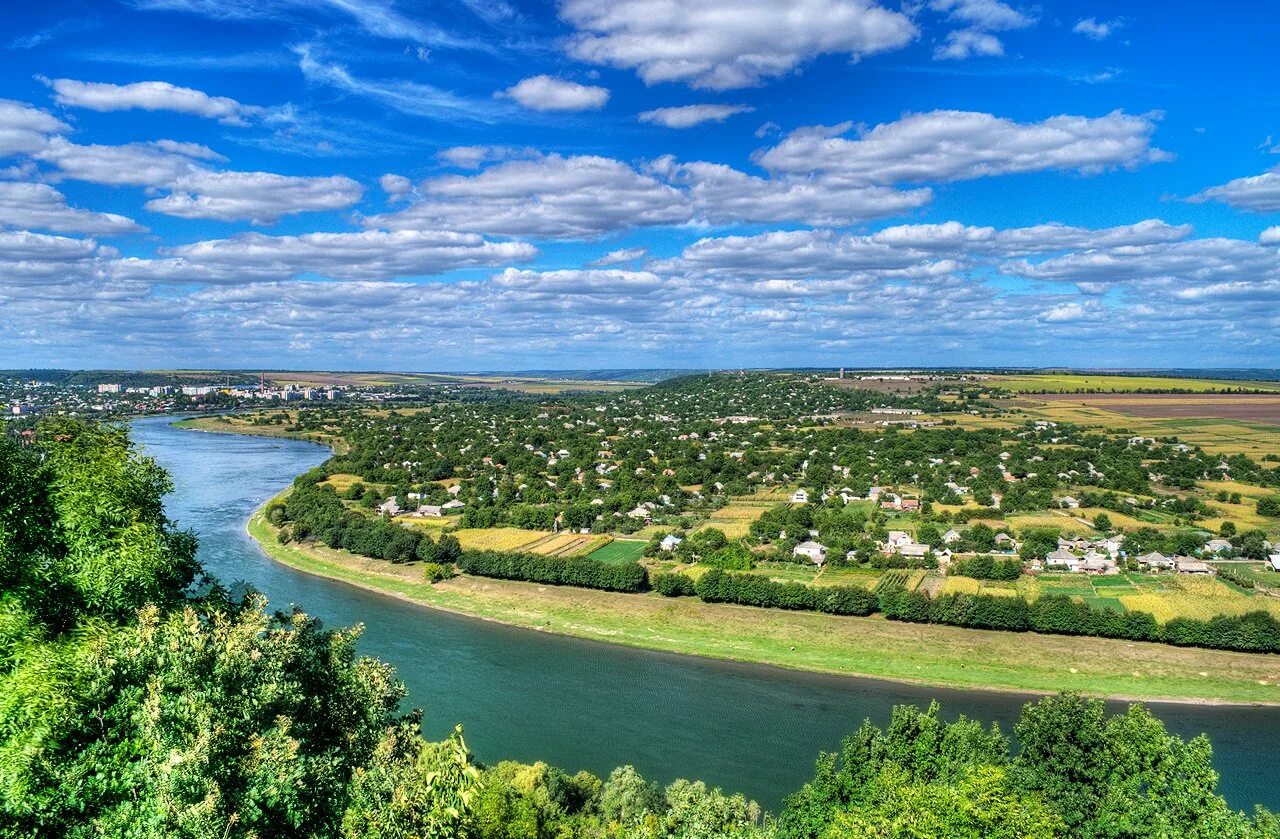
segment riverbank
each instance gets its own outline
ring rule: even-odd
[[[417,564],[393,565],[316,545],[278,544],[276,532],[259,509],[248,523],[248,532],[271,558],[299,570],[434,608],[524,628],[636,647],[796,669],[956,688],[1041,693],[1069,690],[1121,699],[1203,703],[1280,704],[1280,657],[1106,639],[1002,632],[892,622],[879,617],[858,618],[704,603],[695,599],[613,593],[465,576],[433,585],[426,583]]]
[[[173,426],[184,430],[217,433],[237,434],[250,436],[283,438],[315,443],[329,447],[336,453],[341,454],[346,450],[346,443],[339,437],[321,432],[300,432],[288,430],[288,426],[262,425],[254,425],[243,421],[233,414],[216,414],[207,416],[191,417],[173,422]]]

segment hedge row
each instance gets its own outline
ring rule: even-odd
[[[875,611],[877,606],[875,595],[863,588],[842,586],[816,587],[793,582],[779,583],[759,575],[727,573],[719,569],[711,569],[695,583],[695,593],[705,602],[724,602],[745,605],[820,612],[843,615],[868,615]]]
[[[1161,627],[1150,613],[1096,608],[1062,595],[1045,595],[1031,602],[1021,597],[959,594],[932,596],[891,586],[877,595],[858,587],[817,587],[794,583],[777,583],[759,575],[731,574],[714,568],[696,581],[679,573],[655,575],[653,589],[667,596],[695,595],[705,601],[850,615],[868,615],[879,611],[892,620],[1008,631],[1102,637],[1251,652],[1280,652],[1280,621],[1262,610],[1239,616],[1221,616],[1206,620],[1178,618]]]
[[[566,558],[525,553],[489,551],[463,551],[458,563],[461,570],[472,575],[623,592],[639,592],[648,589],[647,573],[638,563],[610,563],[583,557]]]

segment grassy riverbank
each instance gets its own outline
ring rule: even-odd
[[[1072,690],[1110,697],[1215,702],[1280,703],[1280,657],[1195,649],[1104,639],[998,632],[891,622],[879,617],[853,618],[704,603],[691,598],[668,599],[655,595],[628,595],[463,576],[434,586],[424,582],[417,565],[393,565],[318,546],[279,545],[271,525],[260,512],[252,517],[247,530],[272,558],[297,569],[437,608],[523,627],[638,647],[816,671],[962,688],[1038,692]]]
[[[215,414],[206,416],[191,417],[173,422],[174,427],[186,430],[246,435],[251,436],[285,438],[317,443],[330,447],[336,454],[346,451],[346,443],[338,436],[321,432],[301,432],[289,430],[289,425],[256,425],[247,421],[241,415],[227,414]]]

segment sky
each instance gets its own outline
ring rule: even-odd
[[[328,369],[454,371],[629,367],[908,366],[1280,367],[1280,17],[1270,2],[1005,2],[994,0],[564,0],[536,3],[496,0],[57,0],[8,6],[0,32],[0,367]]]

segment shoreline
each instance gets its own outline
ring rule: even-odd
[[[245,523],[245,531],[269,559],[304,573],[464,618],[591,641],[715,661],[726,661],[795,671],[960,690],[1038,696],[1069,690],[1117,701],[1203,706],[1280,707],[1280,661],[1246,653],[1205,650],[1150,643],[898,623],[879,618],[838,617],[633,594],[621,594],[461,575],[436,587],[422,580],[416,564],[394,566],[327,548],[277,544],[263,510],[290,490],[286,488],[256,509]],[[1090,675],[1085,669],[1067,668],[1067,673],[1038,671],[1028,662],[1041,661],[1054,652],[985,661],[982,652],[950,662],[942,655],[920,655],[920,647],[942,642],[968,649],[989,646],[1004,652],[1033,643],[1048,650],[1070,650],[1072,645],[1097,648],[1095,661],[1108,658],[1104,651],[1145,668],[1149,658],[1133,653],[1141,650],[1172,663],[1196,662],[1197,670],[1178,675],[1162,674],[1156,681],[1180,685],[1213,669],[1229,675],[1238,669],[1267,669],[1266,679],[1220,679],[1211,695],[1109,687],[1098,683],[1135,681],[1117,670]],[[745,640],[712,638],[689,633],[693,624],[703,628],[711,622],[743,625]],[[858,642],[865,630],[884,636],[882,645],[869,651],[865,642],[847,649],[850,667],[832,664],[847,656],[838,641],[831,647],[832,635]],[[320,441],[289,434],[253,434],[244,429],[212,429],[184,424],[179,429],[292,439],[315,444]],[[817,656],[785,637],[800,629],[810,641],[826,645]],[[670,620],[675,635],[666,637],[653,628]],[[905,671],[916,661],[915,668],[935,674],[914,675]]]
[[[294,544],[278,545],[264,537],[275,532],[262,513],[267,506],[281,496],[274,496],[254,512],[244,529],[270,559],[298,571],[427,608],[467,618],[533,631],[704,660],[729,662],[854,679],[868,679],[944,689],[1039,696],[1070,690],[1115,701],[1176,705],[1255,707],[1280,707],[1280,700],[1108,691],[1080,685],[1027,686],[897,675],[839,668],[812,666],[786,658],[694,652],[677,643],[648,643],[609,631],[606,627],[552,621],[554,610],[538,611],[536,606],[528,606],[521,612],[504,613],[501,607],[487,611],[480,602],[467,609],[468,593],[448,591],[443,595],[432,585],[358,566],[381,562],[351,556],[347,564]],[[832,622],[827,631],[842,623],[845,629],[857,627],[859,622],[871,622],[896,629],[915,626],[874,618],[844,617],[796,613],[727,604],[707,604],[692,600],[685,604],[696,609],[727,610],[756,617],[762,613],[781,620],[797,617],[822,623]],[[511,590],[533,597],[552,592],[571,599],[579,589],[513,581],[461,576],[454,580],[467,580],[467,587]],[[979,637],[1079,640],[1069,637],[922,625],[925,630],[940,630],[939,634],[975,633]],[[652,604],[657,596],[590,592],[593,597],[622,598],[644,598]],[[1231,658],[1250,654],[1215,651],[1190,650],[1194,653],[1222,654]],[[686,598],[664,599],[655,601],[675,607]],[[436,593],[431,599],[413,595],[415,591]],[[1147,644],[1183,653],[1189,649]],[[1135,643],[1115,641],[1117,645],[1140,649]],[[415,564],[398,566],[402,569],[417,569]],[[536,620],[529,620],[529,613],[537,614]],[[325,553],[340,553],[324,547]]]

